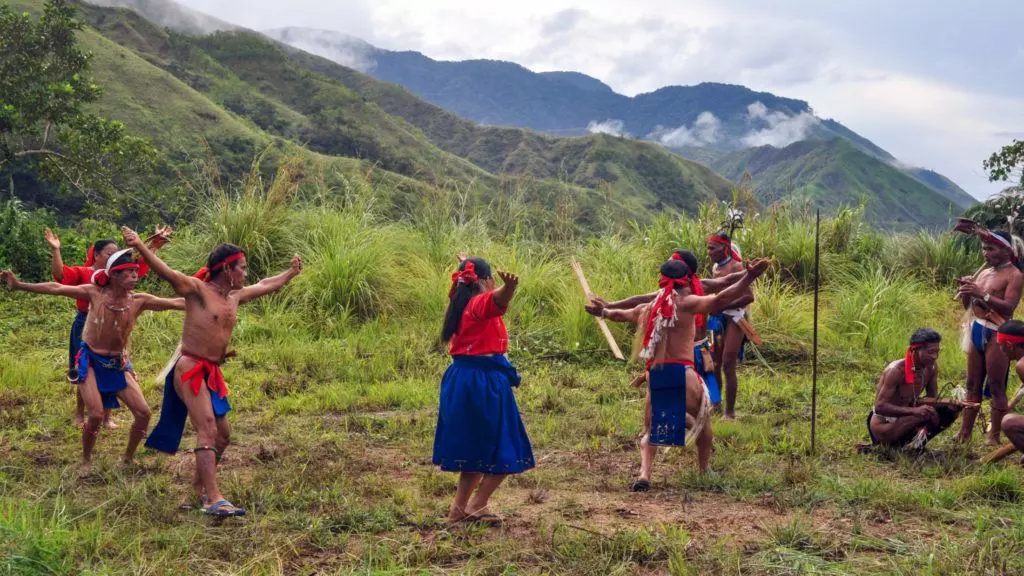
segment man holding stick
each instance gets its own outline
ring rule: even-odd
[[[698,296],[693,293],[690,281],[690,270],[682,260],[670,260],[661,266],[660,290],[653,303],[640,305],[628,310],[606,310],[597,301],[587,310],[612,321],[634,323],[643,328],[643,339],[639,357],[645,361],[648,374],[648,398],[651,419],[648,431],[641,440],[641,468],[639,478],[630,489],[634,491],[647,491],[650,487],[651,468],[658,445],[685,445],[686,439],[696,437],[699,467],[702,473],[707,472],[713,436],[709,420],[710,404],[708,391],[694,369],[694,315],[716,313],[731,302],[767,269],[767,261],[757,261],[747,266],[743,278],[724,291],[713,296]]]
[[[1021,297],[1023,275],[1017,266],[1017,256],[1013,248],[1013,237],[1007,232],[992,232],[976,227],[970,230],[981,238],[986,267],[975,276],[960,278],[957,296],[969,314],[964,345],[967,356],[967,400],[973,403],[981,403],[984,388],[991,394],[992,424],[988,436],[988,445],[999,445],[1002,418],[1007,412],[1006,384],[1010,362],[1000,347],[989,345],[997,330],[1005,321],[1012,318]],[[979,408],[966,408],[958,440],[965,442],[970,439]]]
[[[937,360],[940,350],[941,336],[930,328],[921,328],[912,335],[905,357],[890,363],[883,372],[878,382],[874,406],[867,419],[868,433],[872,444],[897,448],[909,445],[915,449],[922,449],[929,440],[953,424],[964,405],[954,400],[939,400],[937,384]]]

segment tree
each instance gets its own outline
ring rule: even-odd
[[[1024,188],[1024,141],[1015,140],[1010,144],[1005,146],[998,152],[991,155],[989,159],[983,162],[983,166],[989,173],[989,179],[994,182],[998,181],[1011,182],[1011,186],[1018,188]]]
[[[99,99],[100,89],[86,74],[91,55],[78,49],[75,34],[84,27],[75,17],[75,8],[65,0],[47,0],[43,15],[36,21],[29,13],[15,13],[6,3],[0,4],[0,171],[8,171],[28,165],[38,167],[39,176],[44,180],[70,186],[90,200],[113,199],[115,191],[125,193],[129,187],[128,180],[150,172],[157,153],[146,140],[127,135],[123,123],[106,119],[88,111],[87,105]]]

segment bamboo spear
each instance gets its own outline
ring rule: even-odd
[[[596,319],[600,329],[605,338],[614,357],[619,360],[625,360],[625,359],[615,339],[603,318],[597,317]],[[586,298],[589,300],[594,297],[580,265],[574,258],[571,264]]]

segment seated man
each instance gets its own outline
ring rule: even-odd
[[[1024,322],[1017,320],[1009,320],[1000,326],[996,335],[996,340],[1010,361],[1014,362],[1018,377],[1024,380]],[[1024,451],[1024,415],[1010,413],[1002,419],[1002,430],[1013,445],[1019,450]],[[1019,462],[1024,466],[1024,456]]]
[[[868,431],[872,444],[900,448],[910,445],[913,449],[922,449],[929,440],[953,424],[959,415],[962,405],[954,401],[940,402],[937,397],[937,360],[940,350],[941,336],[933,330],[923,327],[912,335],[905,358],[891,362],[882,373],[878,383],[874,407],[867,420]],[[922,390],[926,395],[921,398]]]

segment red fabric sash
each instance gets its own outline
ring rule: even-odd
[[[1024,336],[1020,336],[999,332],[997,332],[996,339],[997,343],[1024,344]]]
[[[910,385],[914,383],[915,379],[915,370],[914,351],[923,347],[923,344],[911,344],[908,348],[905,356],[904,373],[904,378],[905,384]]]
[[[194,360],[196,363],[194,367],[187,371],[181,376],[182,382],[188,385],[193,393],[198,396],[204,381],[211,391],[218,394],[219,398],[225,398],[229,392],[221,370],[220,363],[182,352],[182,356]]]
[[[474,284],[479,281],[478,276],[475,271],[475,265],[472,261],[467,261],[462,271],[458,271],[453,272],[451,278],[452,282],[448,296],[451,298],[459,284]]]

